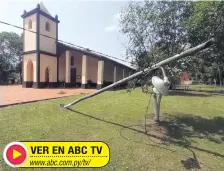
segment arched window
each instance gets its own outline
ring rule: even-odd
[[[28,29],[32,29],[32,20],[30,19],[28,23]]]
[[[50,26],[48,22],[46,22],[45,26],[45,30],[49,32],[50,30]]]

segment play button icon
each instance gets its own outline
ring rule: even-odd
[[[19,152],[20,151],[14,150],[13,151],[13,159],[15,159],[21,156],[23,154]]]
[[[21,164],[23,164],[26,159],[28,155],[28,151],[25,145],[19,142],[14,142],[9,144],[5,147],[5,148],[3,156],[4,156],[4,159],[6,163],[10,166],[15,167],[21,166]]]

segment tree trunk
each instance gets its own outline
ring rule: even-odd
[[[220,82],[220,86],[222,86],[222,76],[220,68],[220,66],[218,66],[219,78]]]
[[[20,83],[22,86],[22,73],[20,71]]]

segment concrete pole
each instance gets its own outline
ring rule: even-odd
[[[127,77],[112,84],[108,86],[103,88],[92,94],[85,96],[70,103],[64,106],[66,108],[67,108],[82,101],[90,98],[97,95],[102,93],[105,91],[115,87],[119,85],[135,78],[143,74],[144,73],[148,73],[162,66],[163,65],[167,64],[175,60],[181,59],[188,56],[194,55],[194,54],[203,50],[207,48],[213,44],[214,44],[214,40],[213,38],[203,43],[198,45],[198,46],[188,49],[185,51],[179,54],[177,54],[160,62],[142,70],[137,72],[132,75]]]
[[[160,107],[162,95],[160,94],[153,93],[154,103],[155,104],[154,107],[154,118],[155,122],[159,122],[160,120]]]
[[[87,57],[88,56],[84,55],[82,57],[82,80],[81,87],[83,88],[87,88]]]
[[[97,89],[101,89],[103,84],[104,78],[104,61],[98,61],[98,68],[97,83]]]
[[[66,74],[65,81],[66,83],[70,83],[70,61],[71,53],[68,49],[66,52]]]

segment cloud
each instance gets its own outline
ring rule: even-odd
[[[104,29],[105,32],[112,32],[117,31],[117,26],[115,25],[109,25],[111,26],[106,26]]]
[[[120,13],[117,13],[113,15],[112,20],[112,24],[105,27],[104,30],[106,32],[114,32],[118,31],[118,27],[120,18]]]
[[[116,22],[119,22],[121,14],[119,13],[118,13],[114,15],[113,18]]]

